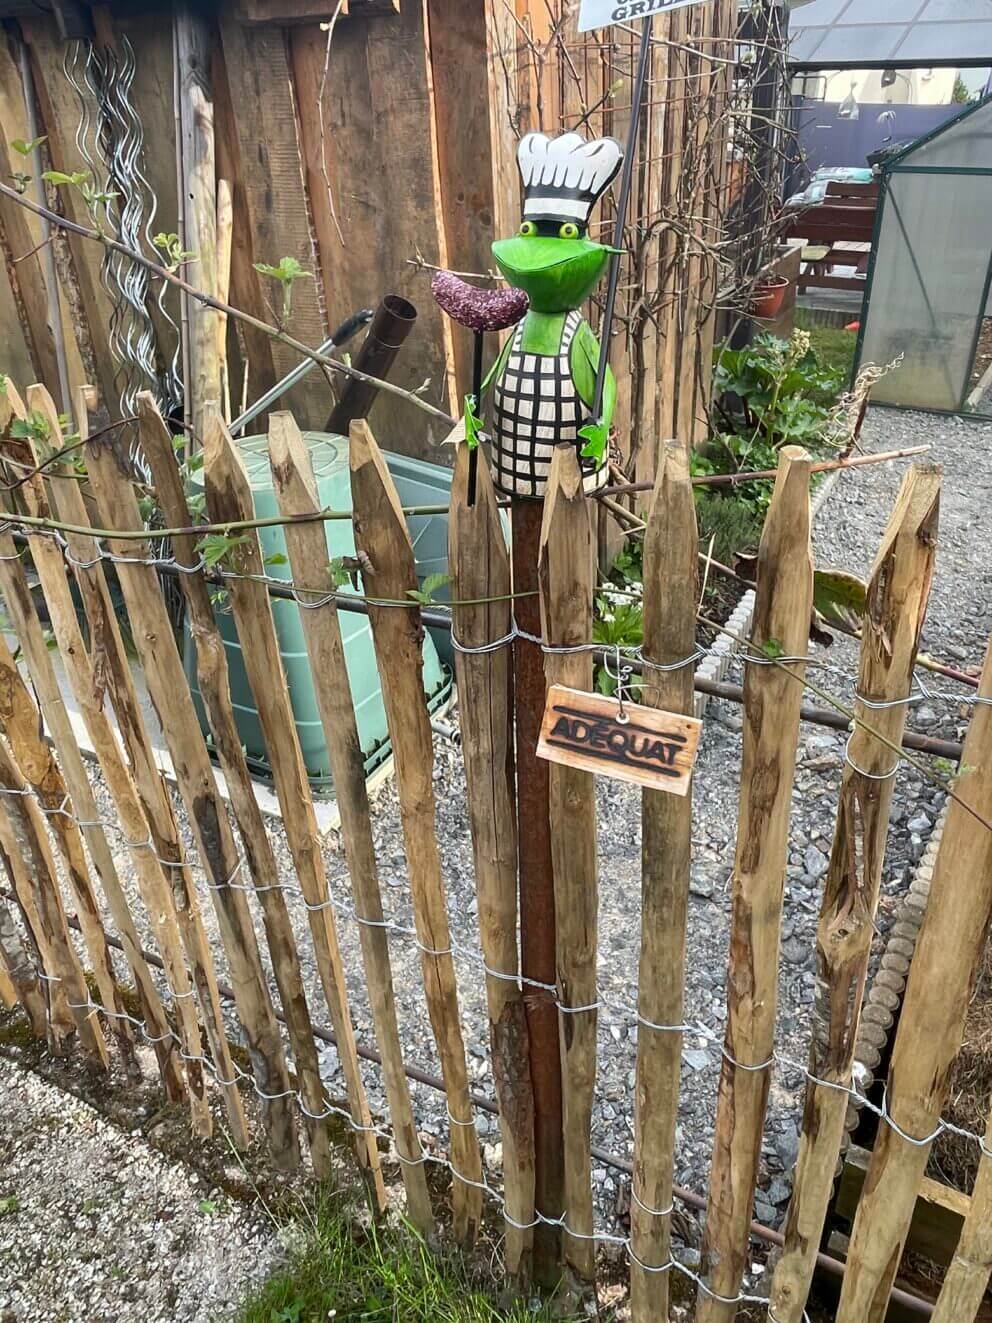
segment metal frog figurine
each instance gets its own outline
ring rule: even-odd
[[[602,276],[613,249],[587,237],[589,214],[620,168],[623,152],[611,137],[588,141],[573,132],[552,139],[534,132],[521,139],[517,155],[524,188],[523,220],[517,236],[492,244],[493,259],[509,283],[529,295],[529,310],[508,339],[485,385],[492,387],[491,466],[495,487],[511,496],[541,498],[544,494],[554,446],[567,441],[579,447],[586,491],[605,483],[607,441],[616,399],[616,383],[611,371],[607,373],[600,418],[590,418],[601,347],[580,308]]]
[[[475,331],[475,376],[465,411],[465,437],[473,453],[481,437],[490,440],[493,483],[503,494],[523,498],[543,498],[555,446],[565,441],[578,447],[587,491],[605,483],[607,441],[616,399],[616,382],[607,368],[599,416],[593,418],[600,345],[579,309],[603,274],[614,248],[589,240],[587,230],[590,213],[619,170],[623,154],[620,145],[610,137],[587,141],[574,132],[552,138],[533,132],[522,139],[517,152],[524,189],[523,220],[517,236],[492,243],[494,260],[512,288],[498,291],[479,290],[449,272],[438,272],[432,282],[433,297],[454,320]],[[483,333],[516,325],[484,383],[481,379],[481,346]],[[483,431],[480,396],[492,390],[492,423]]]

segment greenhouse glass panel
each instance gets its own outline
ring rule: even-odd
[[[992,245],[992,175],[959,175],[950,180],[941,174],[893,172],[888,179],[871,287],[869,309],[861,351],[861,363],[885,364],[902,355],[902,366],[879,381],[871,394],[875,402],[948,411],[960,410],[968,391],[977,332],[984,312],[987,273]]]
[[[984,362],[992,345],[992,325],[988,310],[992,269],[992,99],[985,99],[902,151],[884,166],[857,362],[884,365],[902,356],[901,366],[876,383],[871,396],[876,403],[951,412],[971,409],[992,415],[992,390],[976,401],[976,352],[981,341]]]

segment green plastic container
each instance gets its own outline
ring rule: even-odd
[[[318,789],[331,789],[329,762],[315,697],[300,617],[300,609],[294,601],[272,597],[273,613],[305,765],[312,784]],[[369,621],[363,614],[341,611],[339,616],[360,741],[369,773],[388,756],[390,745]],[[247,678],[235,624],[229,611],[217,610],[217,622],[225,644],[235,718],[252,772],[265,776],[269,773],[260,721]],[[322,505],[339,511],[352,509],[347,438],[335,434],[305,433]],[[447,504],[450,494],[451,470],[398,455],[386,454],[403,505]],[[447,572],[447,515],[410,517],[410,526],[420,582],[433,572]],[[237,440],[251,481],[256,517],[263,518],[279,514],[268,461],[267,437],[260,435]],[[424,643],[424,685],[431,709],[441,706],[451,690],[450,672],[440,658],[434,639],[428,633]],[[329,559],[355,554],[352,522],[345,519],[324,521]],[[187,624],[184,634],[184,665],[202,728],[209,740],[209,729],[197,684],[195,647]],[[269,527],[258,530],[264,557],[287,556],[282,527]],[[267,565],[267,573],[274,578],[291,579],[291,567],[286,563]],[[447,652],[449,640],[440,631]]]

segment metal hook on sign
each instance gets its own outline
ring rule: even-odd
[[[631,720],[625,708],[625,696],[627,692],[630,678],[633,672],[631,666],[624,664],[619,643],[615,649],[616,663],[616,674],[610,671],[608,663],[604,657],[603,665],[606,674],[616,682],[616,691],[615,695],[618,705],[616,720],[619,724],[626,724]]]

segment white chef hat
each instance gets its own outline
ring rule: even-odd
[[[524,136],[519,143],[517,155],[524,188],[524,219],[562,222],[573,221],[582,228],[587,225],[592,208],[620,169],[623,153],[621,145],[612,138],[606,137],[588,141],[573,131],[554,138],[535,132]]]

